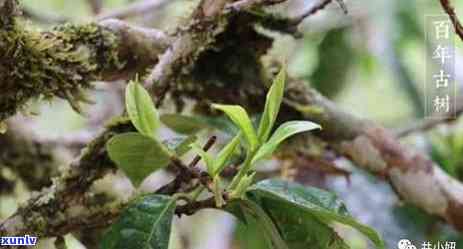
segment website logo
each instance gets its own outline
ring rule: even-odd
[[[411,241],[407,239],[403,239],[398,242],[398,249],[417,249],[417,247],[411,243]]]
[[[0,237],[0,245],[3,246],[32,246],[36,245],[37,241],[37,237],[30,236],[28,235],[24,235],[26,236],[10,237]]]

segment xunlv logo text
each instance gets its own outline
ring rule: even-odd
[[[28,235],[24,235],[26,236],[10,237],[0,237],[0,245],[7,246],[31,246],[36,245],[37,241],[37,237],[30,236]]]

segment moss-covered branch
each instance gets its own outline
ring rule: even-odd
[[[25,204],[12,216],[0,224],[0,235],[7,234],[35,234],[38,236],[45,236],[63,235],[76,228],[81,223],[101,222],[102,220],[85,219],[85,217],[92,217],[99,216],[107,218],[118,212],[118,208],[113,209],[107,206],[105,202],[95,205],[92,201],[92,196],[87,193],[93,182],[112,170],[115,169],[114,165],[108,157],[105,148],[106,141],[114,135],[122,132],[133,131],[133,127],[127,119],[116,119],[107,126],[107,130],[93,140],[82,152],[78,159],[71,163],[68,169],[60,177],[56,178],[52,185],[44,190],[39,194],[32,198]],[[72,227],[73,221],[77,224]]]
[[[37,191],[44,187],[51,185],[51,177],[57,175],[59,163],[55,156],[51,146],[44,144],[34,142],[33,136],[27,129],[15,123],[14,125],[9,123],[11,127],[9,132],[0,136],[0,147],[2,148],[0,154],[0,173],[3,168],[8,168],[17,177],[23,181],[24,183],[30,190]]]
[[[127,76],[128,73],[141,70],[156,62],[158,54],[166,48],[169,40],[162,32],[155,30],[133,27],[118,21],[110,20],[100,23],[93,23],[81,25],[75,25],[67,24],[58,26],[48,32],[39,32],[18,21],[14,14],[18,12],[16,1],[4,0],[0,12],[9,14],[1,15],[0,24],[0,83],[0,121],[6,119],[24,107],[30,99],[41,97],[48,99],[58,97],[67,99],[77,111],[81,102],[86,101],[83,90],[91,87],[92,81],[110,79]]]

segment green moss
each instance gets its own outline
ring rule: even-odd
[[[26,26],[17,21],[5,18],[1,20],[5,28],[0,30],[0,80],[0,121],[14,114],[20,109],[32,98],[42,97],[48,99],[54,97],[60,97],[68,100],[75,109],[79,109],[79,103],[86,100],[81,90],[91,87],[91,81],[100,79],[105,71],[119,69],[123,66],[119,59],[117,49],[121,40],[110,31],[96,24],[76,25],[65,24],[57,27],[49,32],[39,32],[32,30],[28,30]]]

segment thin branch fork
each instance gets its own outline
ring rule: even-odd
[[[463,27],[460,21],[459,20],[457,15],[453,6],[451,5],[450,0],[440,0],[441,5],[452,21],[455,31],[462,41],[463,41]]]
[[[197,201],[188,203],[184,205],[176,207],[175,214],[179,216],[179,217],[183,215],[191,215],[195,213],[199,210],[201,209],[212,208],[217,208],[216,203],[216,202],[213,196],[204,200]],[[225,201],[229,200],[229,196],[225,193],[222,197]]]
[[[196,166],[202,158],[198,155],[193,158],[193,159],[188,166],[184,165],[180,160],[176,158],[172,158],[171,168],[174,168],[177,172],[177,176],[173,181],[166,185],[160,188],[156,193],[161,194],[167,194],[171,195],[179,191],[182,187],[182,185],[187,184],[193,179],[198,179],[202,185],[211,190],[211,186],[212,180],[207,174],[204,174],[197,169]],[[216,136],[211,136],[203,147],[203,150],[207,152],[214,144],[216,141]]]
[[[325,9],[333,0],[321,0],[320,2],[311,8],[300,15],[296,17],[290,19],[289,23],[293,25],[297,25],[303,21],[306,18],[317,13],[321,10]]]
[[[450,124],[458,120],[458,119],[463,113],[463,96],[458,96],[456,101],[456,105],[452,116],[445,118],[426,118],[410,125],[402,128],[400,128],[395,131],[395,135],[400,138],[401,137],[405,137],[411,134],[418,132],[424,132],[434,128],[442,124]],[[459,92],[460,94],[462,89],[461,88]]]

